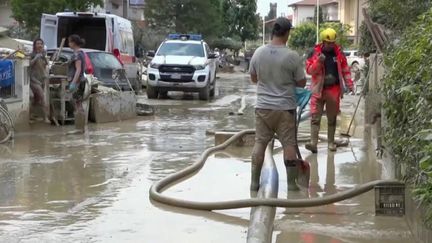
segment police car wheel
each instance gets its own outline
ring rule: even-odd
[[[206,87],[202,88],[199,92],[199,99],[202,100],[206,100],[206,101],[210,99],[210,85],[209,83]]]
[[[150,99],[157,99],[158,97],[158,92],[155,88],[150,86],[151,85],[147,85],[147,90],[146,88],[147,96]]]

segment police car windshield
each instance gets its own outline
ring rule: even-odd
[[[173,55],[174,56],[188,56],[201,57],[205,57],[204,53],[204,49],[202,45],[201,44],[185,43],[164,43],[160,48],[157,54],[159,56]]]

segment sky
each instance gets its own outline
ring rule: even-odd
[[[283,14],[288,15],[292,14],[292,9],[287,6],[290,4],[298,1],[300,0],[258,0],[257,2],[258,12],[261,16],[265,16],[268,14],[270,7],[270,2],[275,3],[277,3],[278,10],[278,14],[276,15],[280,16]]]

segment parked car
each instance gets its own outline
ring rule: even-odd
[[[97,78],[105,86],[110,87],[116,89],[127,90],[131,90],[131,88],[124,68],[116,57],[112,53],[108,52],[90,49],[82,49],[85,55],[86,68],[85,71],[86,74],[91,74]],[[62,52],[59,55],[58,61],[63,62],[69,62],[73,54],[73,50],[69,48],[63,48]],[[58,49],[47,49],[47,55],[51,58]],[[115,70],[120,70],[118,80],[114,79],[113,75]]]
[[[351,67],[355,65],[358,65],[357,68],[363,68],[365,64],[365,61],[363,57],[358,54],[360,53],[356,50],[345,50],[344,53],[347,59],[348,65]]]
[[[86,12],[59,12],[54,15],[48,14],[42,14],[40,35],[49,49],[58,48],[63,38],[72,34],[76,34],[85,39],[86,43],[84,47],[88,48],[112,53],[120,62],[124,67],[128,78],[136,91],[141,90],[141,75],[138,61],[135,55],[135,46],[133,36],[132,24],[129,20],[113,14]],[[68,47],[67,40],[64,46]]]
[[[147,81],[147,96],[151,99],[157,98],[159,94],[163,95],[170,91],[198,92],[200,100],[208,100],[215,94],[216,80],[217,56],[211,52],[209,46],[203,40],[201,35],[171,34],[160,46],[156,53],[149,53],[148,56],[154,56],[147,69],[148,78]]]

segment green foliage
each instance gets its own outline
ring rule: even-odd
[[[428,9],[432,7],[432,1],[428,0],[405,0],[401,1],[387,0],[368,0],[369,7],[368,10],[373,21],[386,27],[388,31],[387,33],[391,41],[395,39],[399,39],[400,34],[404,32],[406,28],[410,27],[417,17],[425,13]],[[366,26],[360,28],[360,32],[362,37],[360,48],[361,52],[366,53],[376,51],[370,34]]]
[[[243,47],[242,42],[229,38],[219,38],[221,39],[216,39],[209,42],[208,44],[209,44],[211,48],[218,48],[222,50],[225,49],[229,49],[234,51],[238,51]]]
[[[223,37],[237,38],[238,37],[243,43],[247,40],[255,40],[258,36],[259,25],[260,20],[259,15],[256,14],[257,9],[257,5],[256,0],[223,0],[222,4],[223,20],[224,29],[223,33]]]
[[[432,205],[432,182],[430,179],[429,182],[420,184],[413,190],[414,195],[416,195],[418,201],[423,205],[429,206],[426,209],[426,215],[424,215],[426,224],[429,228],[432,228],[432,207],[429,205]]]
[[[221,7],[219,0],[167,0],[163,1],[157,0],[146,0],[145,16],[150,28],[162,30],[165,32],[188,33],[200,33],[206,38],[215,38],[222,28]]]
[[[46,13],[53,14],[57,12],[61,12],[67,9],[75,11],[86,11],[90,6],[95,5],[103,5],[103,0],[30,0],[11,0],[11,5],[14,18],[30,32],[32,37],[38,36],[41,21],[41,17],[42,13]]]
[[[276,19],[277,17],[277,13],[276,8],[274,8],[270,7],[270,9],[268,13],[264,18],[266,22],[270,20]],[[266,39],[269,39],[270,36],[272,31],[273,26],[269,24],[266,24],[265,27]],[[261,30],[262,32],[262,28],[261,26]]]
[[[428,0],[405,0],[401,1],[387,0],[369,0],[369,9],[372,20],[380,24],[382,24],[389,29],[399,34],[403,32],[409,25],[409,23],[415,21],[417,17],[426,12],[432,5],[432,1]]]
[[[324,15],[322,7],[320,5],[319,10],[319,23],[323,23],[324,21]],[[317,18],[317,7],[315,7],[314,12],[314,21],[316,24],[317,20],[316,22]]]
[[[294,49],[300,50],[304,50],[310,48],[314,46],[316,41],[316,26],[314,23],[310,22],[306,22],[299,25],[294,29],[290,32],[289,46]]]
[[[314,46],[316,42],[316,24],[312,22],[306,22],[297,26],[292,30],[290,35],[289,44],[291,47],[300,51],[303,50],[308,49]],[[343,47],[347,47],[350,46],[350,42],[347,37],[347,35],[350,30],[350,25],[343,25],[339,23],[335,22],[325,22],[320,25],[320,32],[327,28],[332,28],[336,30],[337,34],[337,43]]]
[[[30,31],[29,31],[22,25],[15,25],[9,28],[9,37],[14,38],[22,39],[27,40],[32,40],[34,39]]]
[[[376,48],[371,35],[365,23],[363,22],[359,29],[360,35],[361,35],[359,48],[359,52],[363,54],[370,53],[372,53],[376,51]]]
[[[135,45],[142,48],[146,51],[152,50],[156,50],[159,46],[165,39],[167,37],[168,31],[161,30],[157,30],[153,28],[150,28],[146,26],[142,26],[137,24],[133,22],[133,30]]]
[[[418,199],[428,207],[428,213],[427,217],[430,223],[432,222],[432,128],[432,89],[431,81],[432,77],[432,47],[430,43],[432,36],[432,8],[406,30],[397,46],[388,53],[385,59],[388,72],[384,79],[382,90],[385,99],[384,103],[385,115],[388,124],[385,130],[385,140],[393,155],[396,162],[407,169],[405,176],[418,186],[415,192]]]

